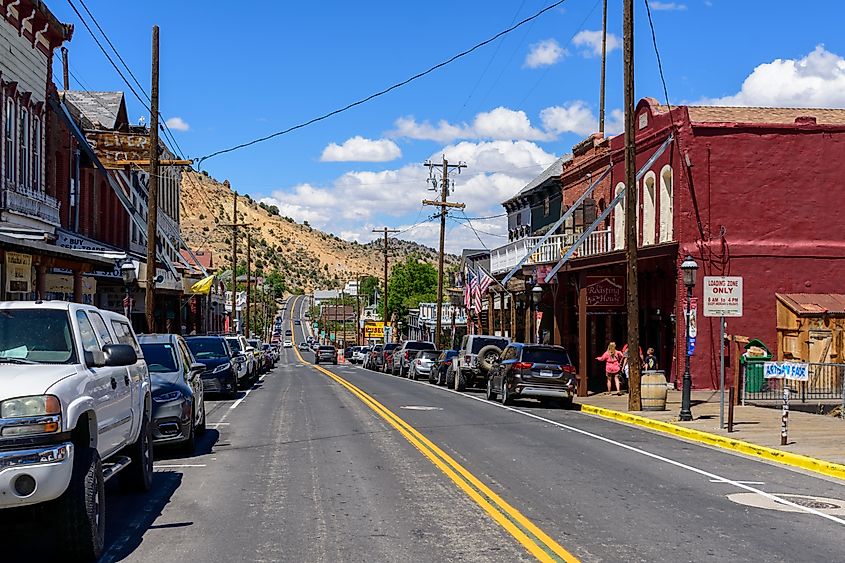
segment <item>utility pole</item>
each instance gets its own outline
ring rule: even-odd
[[[152,65],[151,88],[149,157],[150,161],[148,193],[147,246],[145,313],[149,333],[155,333],[155,281],[157,270],[156,266],[157,226],[157,216],[158,206],[157,201],[159,166],[159,138],[158,134],[159,118],[159,26],[153,26],[152,33]]]
[[[641,405],[639,339],[638,261],[638,235],[637,222],[638,188],[636,181],[636,161],[634,111],[634,64],[633,23],[634,13],[633,0],[624,0],[623,29],[624,73],[624,102],[625,128],[624,132],[626,188],[625,197],[625,231],[627,274],[627,319],[628,363],[629,369],[628,380],[629,392],[628,409],[632,411],[641,411]]]
[[[603,14],[602,37],[601,73],[600,84],[600,99],[599,122],[599,133],[604,134],[605,118],[605,95],[606,58],[607,21],[607,0],[603,0]]]
[[[246,289],[246,311],[245,334],[246,338],[250,338],[251,310],[251,306],[250,302],[251,296],[251,235],[248,229],[247,231],[247,244],[246,267],[246,276],[247,280]]]
[[[237,317],[236,309],[237,297],[237,244],[238,228],[250,226],[252,223],[238,223],[237,216],[237,210],[238,196],[237,192],[233,190],[233,222],[230,224],[221,224],[220,227],[228,227],[232,228],[232,250],[231,265],[232,277],[231,316],[231,325],[230,327],[234,334],[238,333],[235,326]],[[229,186],[228,181],[224,181],[224,185]],[[248,332],[244,334],[248,337]]]
[[[63,80],[63,90],[68,92],[69,88],[69,72],[68,49],[64,45],[61,49],[62,58]]]
[[[441,164],[436,164],[428,161],[423,164],[429,168],[429,178],[435,191],[437,187],[437,179],[434,175],[434,170],[439,167],[441,172],[440,188],[441,196],[439,201],[423,200],[422,204],[440,207],[440,224],[437,295],[435,329],[435,348],[440,349],[441,345],[443,288],[445,232],[447,209],[452,208],[464,209],[466,204],[447,201],[450,186],[448,176],[450,168],[456,170],[460,174],[461,169],[468,166],[462,162],[450,165],[444,155]]]
[[[383,322],[386,326],[389,321],[388,318],[388,240],[388,233],[398,233],[399,230],[384,227],[381,229],[372,229],[373,233],[384,233],[384,274],[383,313]]]

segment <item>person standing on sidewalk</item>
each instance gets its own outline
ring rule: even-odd
[[[595,359],[605,362],[605,370],[607,381],[607,394],[613,392],[613,381],[615,380],[617,392],[621,394],[621,383],[619,375],[621,370],[622,353],[617,350],[615,342],[611,341],[608,345],[607,350],[600,356]]]
[[[644,366],[646,370],[653,371],[658,369],[658,364],[654,348],[648,347],[646,353],[645,362]]]

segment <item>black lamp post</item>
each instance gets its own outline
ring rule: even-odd
[[[124,285],[125,296],[123,302],[124,314],[131,323],[131,316],[132,302],[131,287],[137,280],[137,274],[133,263],[127,260],[120,265],[120,270]]]
[[[531,291],[531,297],[534,307],[534,313],[535,333],[536,343],[540,345],[540,324],[538,321],[538,315],[540,302],[542,298],[542,294],[543,290],[539,284],[535,285]]]
[[[687,255],[680,266],[683,277],[683,281],[687,289],[687,299],[685,331],[686,335],[685,344],[686,348],[685,361],[685,368],[683,376],[682,393],[682,402],[679,417],[680,421],[689,421],[693,420],[690,403],[691,399],[690,347],[691,301],[696,280],[698,265],[691,255]]]

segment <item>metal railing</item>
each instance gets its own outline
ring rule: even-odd
[[[809,380],[802,382],[779,379],[763,379],[763,363],[751,363],[740,367],[740,393],[742,404],[776,404],[782,401],[785,383],[793,394],[792,400],[796,402],[826,406],[841,405],[841,416],[845,419],[845,387],[842,383],[845,379],[845,363],[809,363]]]
[[[57,199],[42,192],[21,189],[15,190],[6,186],[0,193],[0,208],[20,213],[31,217],[38,218],[46,222],[55,226],[60,226],[60,206]]]
[[[508,272],[515,266],[542,237],[532,237],[523,238],[491,250],[491,273],[495,274]],[[526,265],[550,263],[556,263],[576,241],[580,237],[581,232],[555,235],[548,238],[526,261]],[[577,250],[573,257],[583,257],[596,255],[613,251],[612,230],[596,230],[590,234]]]

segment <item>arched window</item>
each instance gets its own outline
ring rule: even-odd
[[[624,196],[616,206],[612,213],[614,217],[613,224],[613,229],[614,249],[619,250],[624,248],[625,234],[625,202]],[[625,184],[620,182],[615,189],[614,195],[617,196],[625,189]]]
[[[655,241],[656,199],[656,176],[653,171],[649,171],[645,176],[644,180],[643,197],[643,226],[642,245],[653,245]]]
[[[661,169],[660,178],[659,219],[659,242],[669,242],[673,240],[673,201],[674,197],[673,188],[673,170],[668,164]]]

